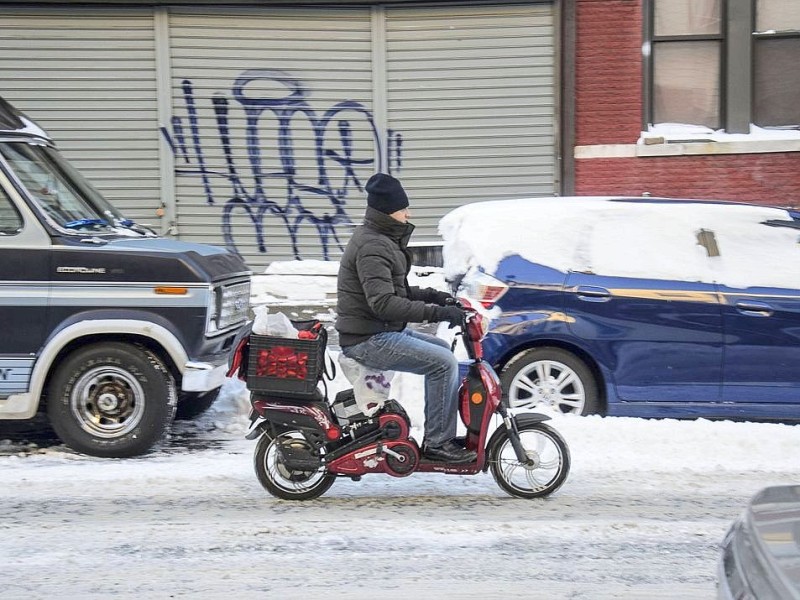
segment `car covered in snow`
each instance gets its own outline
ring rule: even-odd
[[[755,495],[743,513],[732,525],[723,540],[718,567],[718,599],[723,600],[756,599],[761,600],[800,600],[800,485],[784,485],[764,488]]]
[[[457,208],[441,220],[445,275],[490,310],[493,320],[484,344],[485,358],[500,372],[504,390],[511,407],[549,407],[556,412],[648,417],[689,417],[800,420],[800,212],[793,210],[731,202],[648,198],[551,197],[474,203]]]

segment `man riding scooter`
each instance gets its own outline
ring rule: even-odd
[[[419,288],[408,284],[407,278],[411,265],[407,245],[415,226],[408,222],[410,215],[408,197],[400,182],[389,174],[377,173],[366,183],[367,205],[364,221],[355,231],[347,246],[341,259],[337,285],[337,317],[335,325],[343,355],[373,369],[409,372],[425,376],[425,436],[422,446],[422,454],[427,460],[451,463],[467,463],[476,460],[476,452],[467,450],[455,441],[458,404],[459,367],[448,343],[436,337],[407,328],[407,323],[442,322],[458,325],[464,320],[464,311],[454,305],[454,299],[450,294],[431,288]]]

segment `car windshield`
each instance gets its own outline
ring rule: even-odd
[[[54,224],[63,229],[79,232],[112,233],[118,228],[135,229],[133,222],[125,219],[92,185],[53,148],[21,142],[0,142],[0,154],[36,203],[41,212]]]

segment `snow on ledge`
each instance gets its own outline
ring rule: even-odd
[[[648,126],[648,131],[642,131],[637,144],[646,144],[680,142],[747,142],[785,140],[800,140],[800,129],[766,129],[750,124],[750,133],[744,134],[727,133],[723,130],[714,130],[704,126],[674,123],[661,123]]]
[[[579,145],[574,148],[574,157],[578,159],[654,157],[667,156],[741,154],[800,152],[800,129],[765,129],[751,124],[749,134],[734,134],[701,126],[673,123],[663,123],[649,126],[648,131],[642,131],[636,143],[626,144],[613,144]]]

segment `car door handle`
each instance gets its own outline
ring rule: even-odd
[[[606,288],[591,286],[578,286],[576,290],[577,295],[580,300],[592,302],[605,302],[611,299],[611,293]]]
[[[748,316],[767,317],[771,316],[775,310],[767,303],[754,301],[739,301],[735,303],[736,309],[741,313]]]

